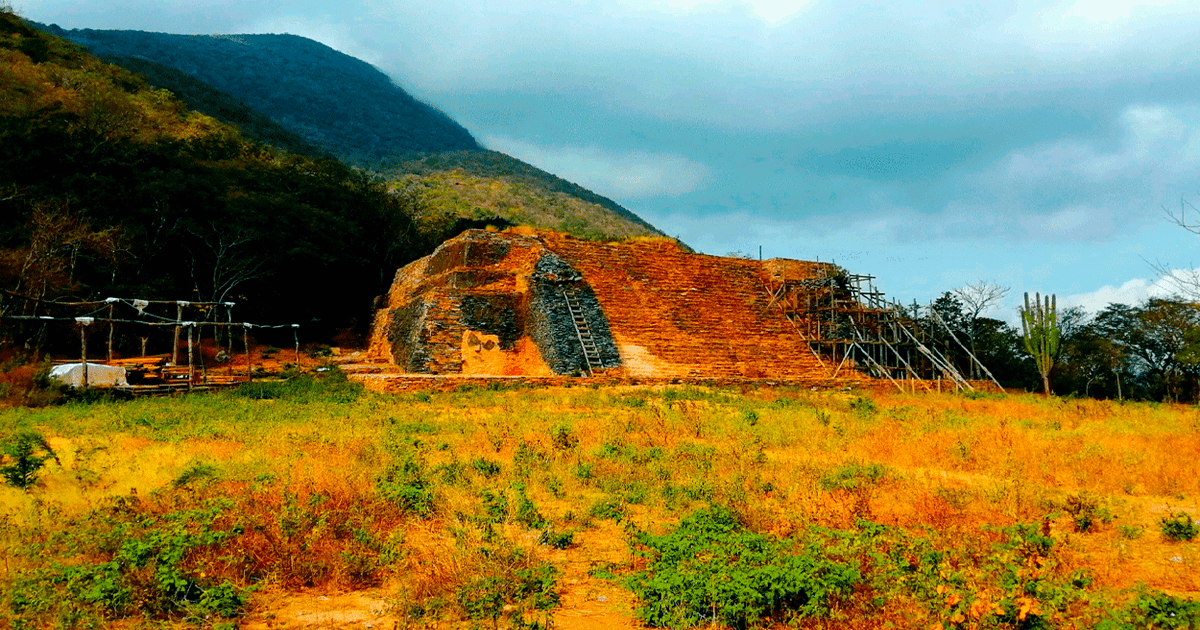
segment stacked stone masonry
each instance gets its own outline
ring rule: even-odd
[[[693,254],[670,239],[640,239],[610,243],[586,241],[555,233],[523,231],[492,232],[473,230],[444,243],[435,253],[398,271],[385,307],[377,312],[369,353],[373,359],[394,363],[403,371],[418,374],[459,374],[546,377],[590,373],[580,340],[582,327],[594,341],[600,364],[599,375],[621,378],[821,380],[831,378],[835,366],[818,358],[782,309],[773,304],[769,287],[816,277],[833,269],[827,264],[778,259],[760,261]],[[569,293],[584,314],[583,326],[573,321],[566,297]],[[859,379],[855,370],[846,370],[841,376]]]

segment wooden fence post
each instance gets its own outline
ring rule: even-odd
[[[188,331],[187,333],[189,370],[188,386],[189,392],[192,388],[195,374],[194,369],[193,342],[193,326],[189,324],[187,327]]]
[[[247,383],[253,380],[253,370],[251,350],[248,341],[248,327],[243,325],[243,341],[247,359]]]
[[[180,334],[180,323],[182,319],[183,302],[177,302],[177,316],[176,325],[174,328],[174,340],[172,348],[172,366],[178,366],[178,350]]]
[[[83,386],[84,387],[88,387],[88,375],[87,352],[87,337],[86,332],[87,328],[87,324],[81,322],[80,328],[81,336],[81,347]]]
[[[114,316],[114,304],[110,300],[108,311],[109,325],[110,323],[107,350],[107,360],[110,364],[113,360],[113,347],[115,323],[113,318]]]

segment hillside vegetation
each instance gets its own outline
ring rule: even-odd
[[[260,323],[305,323],[310,340],[369,317],[371,298],[385,291],[396,268],[429,250],[413,229],[411,199],[389,193],[384,185],[339,163],[285,153],[245,139],[234,127],[188,109],[168,91],[152,89],[141,77],[101,61],[65,41],[25,24],[18,16],[0,10],[0,285],[5,291],[0,307],[8,315],[63,315],[52,308],[52,302],[103,299],[109,296],[146,299],[238,302],[238,318]],[[7,326],[5,334],[16,346],[37,345],[43,328]]]
[[[207,35],[182,35],[136,31],[77,29],[67,31],[50,27],[53,32],[87,48],[95,55],[147,59],[179,70],[237,98],[309,141],[353,162],[374,160],[397,153],[475,149],[479,147],[466,129],[441,112],[417,100],[394,83],[391,78],[369,64],[304,37],[282,34],[213,36]]]
[[[579,237],[615,239],[636,235],[657,235],[662,233],[617,202],[501,153],[481,149],[466,130],[442,113],[413,98],[377,68],[306,38],[289,35],[194,36],[133,31],[65,30],[51,26],[46,29],[80,44],[111,62],[146,76],[151,85],[170,90],[194,109],[240,127],[247,137],[293,152],[316,156],[322,151],[388,181],[403,177],[401,188],[416,180],[429,210],[422,225],[426,239],[435,242],[454,235],[458,227],[488,223],[525,225],[568,232]],[[492,200],[485,191],[491,185],[500,190],[520,189],[514,197],[506,192]],[[469,188],[454,193],[447,185]]]
[[[868,395],[788,389],[606,388],[499,389],[391,396],[366,393],[334,371],[281,383],[257,383],[223,394],[0,412],[10,446],[33,430],[53,452],[29,489],[0,488],[0,540],[8,560],[0,579],[0,624],[156,627],[165,619],[206,627],[293,627],[341,619],[383,627],[689,627],[713,623],[725,627],[1066,628],[1193,628],[1200,622],[1196,511],[1200,487],[1190,455],[1199,451],[1194,408],[1172,405],[1058,400],[1035,396]],[[327,604],[353,608],[316,615]]]
[[[460,169],[406,175],[391,181],[393,187],[413,195],[421,201],[418,222],[422,232],[447,238],[456,234],[462,227],[526,225],[568,233],[578,237],[596,240],[610,240],[659,234],[656,230],[639,221],[632,221],[598,204],[588,202],[564,192],[552,192],[541,186],[528,184],[508,177],[480,177]]]
[[[105,60],[146,78],[148,84],[159,89],[166,89],[185,104],[188,108],[237,127],[245,138],[275,147],[288,152],[316,158],[328,158],[333,156],[327,149],[320,148],[234,97],[176,69],[146,59],[129,57],[121,58],[111,57]]]

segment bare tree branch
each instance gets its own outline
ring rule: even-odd
[[[1153,262],[1147,262],[1160,278],[1173,287],[1178,294],[1193,301],[1200,301],[1200,270],[1194,269],[1174,269],[1167,263],[1157,260]],[[1181,196],[1179,212],[1175,212],[1165,206],[1161,206],[1169,221],[1189,232],[1200,235],[1200,213],[1195,206],[1185,198]]]
[[[965,312],[969,315],[972,322],[976,320],[987,310],[992,306],[999,303],[1009,292],[1010,288],[984,280],[980,280],[974,283],[965,285],[951,292],[963,303]]]

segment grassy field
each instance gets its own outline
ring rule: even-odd
[[[301,627],[293,598],[343,598],[369,592],[375,616],[399,627],[564,628],[649,626],[980,628],[1188,628],[1200,625],[1200,566],[1194,521],[1199,493],[1200,413],[1195,407],[1012,396],[862,394],[795,389],[617,388],[491,389],[391,396],[370,394],[333,372],[278,384],[264,383],[222,394],[0,411],[0,431],[37,431],[55,451],[30,489],[0,488],[0,624],[15,627]]]

